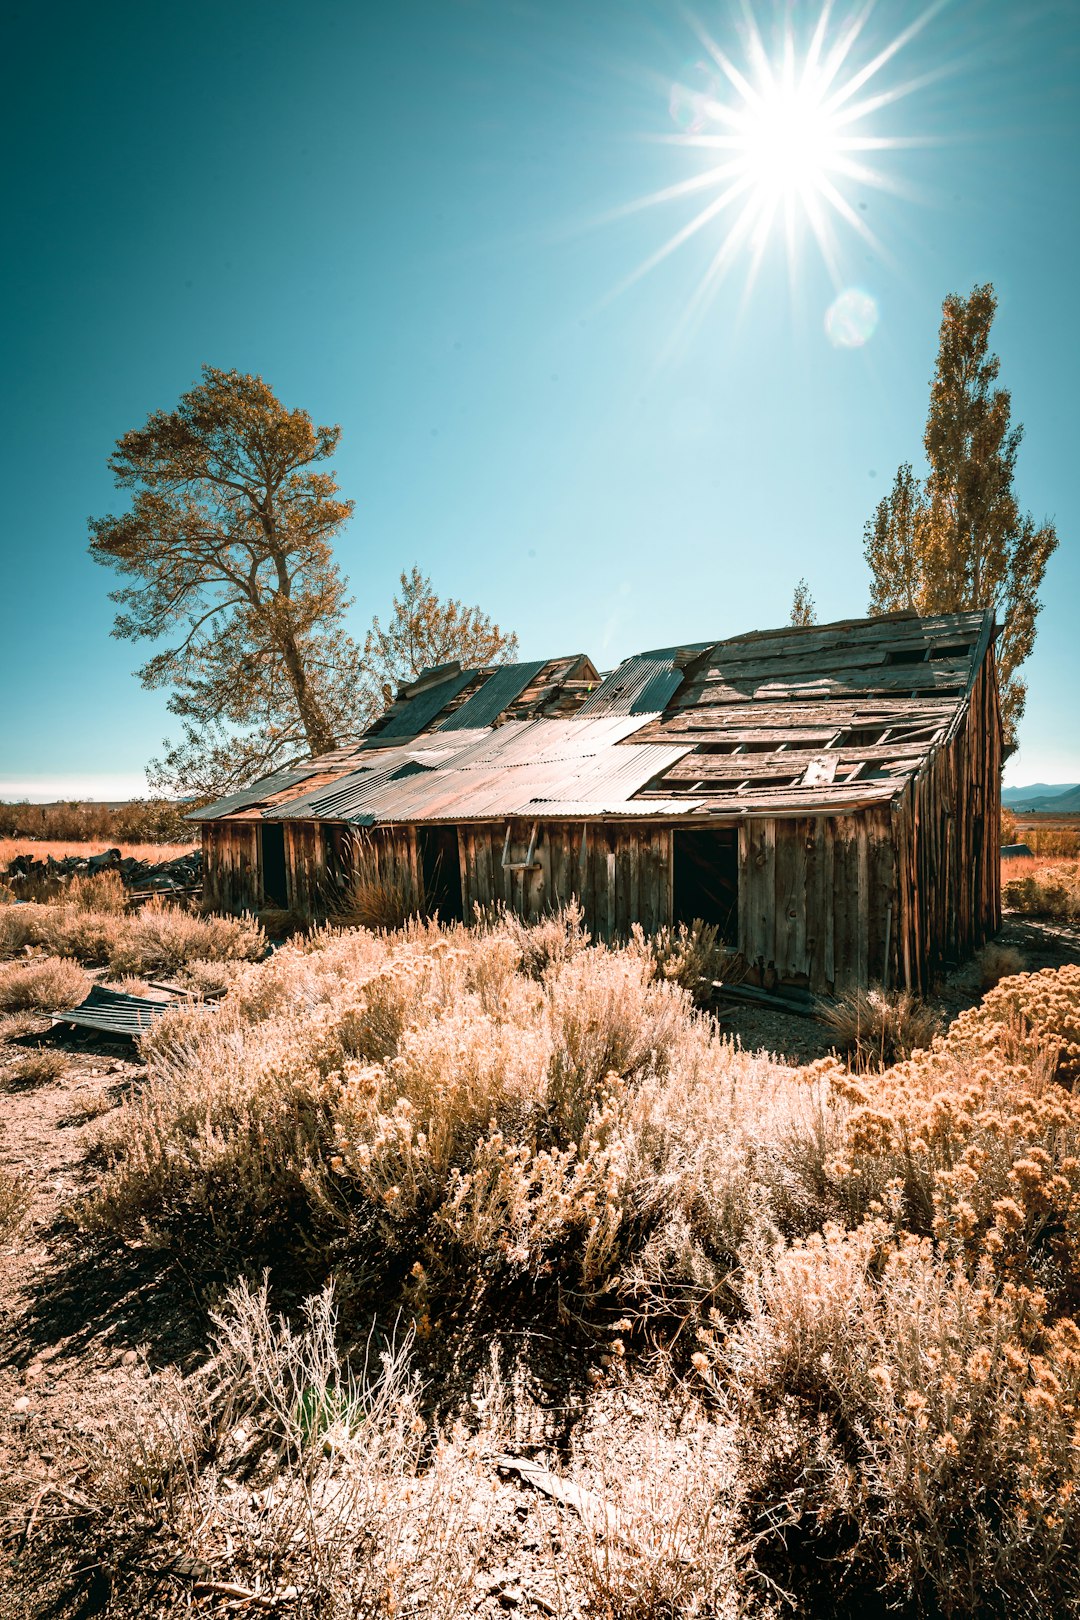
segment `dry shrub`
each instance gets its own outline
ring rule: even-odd
[[[481,1547],[494,1531],[472,1512],[461,1445],[430,1434],[421,1414],[418,1382],[410,1366],[408,1340],[369,1341],[353,1367],[338,1350],[336,1312],[330,1287],[304,1302],[295,1325],[271,1314],[266,1289],[231,1288],[214,1317],[214,1342],[207,1370],[186,1382],[172,1372],[153,1374],[131,1389],[125,1410],[95,1415],[80,1483],[117,1535],[162,1522],[186,1553],[209,1566],[215,1580],[259,1592],[263,1603],[325,1620],[384,1620],[388,1614],[420,1614],[455,1620],[465,1613]]]
[[[858,1615],[881,1601],[914,1613],[1011,1616],[1069,1612],[1080,1599],[1080,1578],[1072,1551],[1077,1530],[1080,1459],[1073,1440],[1080,1413],[1080,1332],[1068,1318],[1048,1326],[1042,1296],[1023,1287],[996,1291],[989,1275],[970,1276],[941,1257],[930,1241],[894,1231],[891,1220],[877,1219],[850,1233],[831,1227],[804,1243],[748,1251],[742,1286],[747,1316],[712,1357],[733,1393],[755,1563],[763,1579],[795,1594],[803,1611]]]
[[[1022,973],[1025,967],[1024,957],[1017,948],[991,942],[984,946],[975,956],[975,965],[979,978],[980,988],[984,991],[994,988],[1002,979]]]
[[[739,1552],[733,1532],[738,1489],[732,1435],[696,1405],[680,1424],[674,1421],[670,1403],[657,1402],[630,1424],[605,1422],[599,1432],[578,1434],[573,1448],[570,1472],[583,1486],[580,1515],[563,1514],[561,1529],[566,1563],[580,1592],[583,1613],[598,1620],[654,1620],[658,1617],[735,1613]]]
[[[26,1053],[5,1069],[3,1076],[6,1081],[22,1087],[30,1087],[53,1082],[65,1075],[69,1067],[69,1060],[65,1053],[55,1048],[42,1047]]]
[[[360,927],[379,933],[393,932],[403,928],[423,910],[411,879],[397,872],[380,874],[361,864],[352,871],[345,887],[334,900],[332,909],[334,922],[343,927]]]
[[[68,900],[50,905],[29,904],[0,910],[0,957],[13,955],[30,945],[95,966],[108,966],[116,975],[174,971],[189,960],[256,960],[265,953],[265,939],[257,923],[247,917],[198,916],[155,897],[140,912],[120,914],[112,910],[88,909],[88,904]]]
[[[111,950],[109,964],[114,973],[172,972],[191,960],[214,961],[258,960],[265,952],[265,938],[259,925],[251,917],[199,916],[154,899],[129,920]]]
[[[1003,873],[1002,903],[1005,907],[1026,914],[1068,921],[1080,918],[1080,860],[1049,860],[1023,861],[1023,869],[1016,875]],[[1022,864],[1018,861],[1006,864],[1015,871]]]
[[[1059,969],[1047,969],[1005,980],[986,995],[980,1005],[961,1014],[949,1031],[949,1049],[1014,1053],[1034,1047],[1050,1051],[1057,1080],[1073,1086],[1080,1077],[1080,964],[1069,964]]]
[[[882,1067],[911,1055],[914,1050],[928,1047],[939,1027],[937,1015],[915,995],[906,990],[887,992],[879,987],[868,990],[857,988],[843,992],[819,1013],[820,1019],[833,1034],[838,1049],[853,1058],[857,1064]]]
[[[64,887],[63,896],[65,903],[83,911],[104,913],[115,916],[123,915],[128,909],[127,893],[120,875],[115,869],[93,874],[74,874]]]
[[[718,926],[695,920],[691,926],[681,923],[675,928],[665,926],[646,939],[639,925],[635,925],[634,934],[639,946],[649,952],[659,977],[676,983],[689,992],[698,1005],[707,1005],[713,997],[715,983],[738,975],[739,953],[720,940]]]
[[[180,984],[200,997],[215,998],[226,994],[236,979],[240,965],[233,960],[208,960],[196,958],[187,962],[179,971],[177,977]]]
[[[18,1233],[28,1215],[32,1200],[32,1186],[28,1178],[4,1165],[0,1165],[0,1244],[9,1244]]]
[[[0,1010],[10,1012],[33,1009],[48,1012],[71,1008],[86,998],[91,981],[76,961],[66,957],[48,957],[0,966]]]

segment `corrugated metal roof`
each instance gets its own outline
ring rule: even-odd
[[[525,817],[532,815],[542,818],[572,819],[594,816],[639,818],[643,816],[666,816],[683,815],[700,808],[704,801],[684,799],[642,799],[636,798],[628,801],[566,800],[532,800],[518,812]]]
[[[682,682],[683,672],[675,668],[672,658],[639,655],[628,659],[609,675],[577,712],[583,718],[602,715],[658,713],[663,710]]]
[[[445,706],[476,677],[477,670],[459,670],[408,700],[400,712],[392,716],[376,735],[380,738],[415,736],[422,732],[434,721]]]
[[[259,779],[248,788],[226,796],[199,810],[187,813],[183,819],[196,822],[219,819],[236,811],[254,807],[275,794],[309,779],[318,773],[318,768],[313,762],[291,770],[279,770]]]
[[[463,730],[491,726],[505,708],[515,701],[552,660],[538,660],[501,666],[487,678],[478,690],[474,693],[437,728],[442,732]]]
[[[76,1008],[54,1014],[52,1022],[70,1024],[134,1038],[151,1027],[152,1023],[176,1002],[172,999],[156,999],[130,995],[94,984],[85,1000]]]

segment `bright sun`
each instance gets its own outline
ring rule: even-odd
[[[808,226],[838,288],[842,283],[838,256],[841,222],[877,252],[884,252],[863,216],[867,188],[900,190],[894,179],[868,161],[867,155],[921,142],[872,130],[872,117],[917,87],[913,82],[870,91],[869,83],[938,10],[939,0],[856,67],[854,51],[872,10],[871,0],[847,23],[832,34],[830,0],[826,0],[809,37],[798,38],[790,21],[773,51],[769,51],[747,7],[738,63],[698,26],[704,53],[671,89],[670,111],[681,133],[663,138],[680,146],[713,152],[717,160],[701,172],[629,205],[631,211],[694,194],[715,194],[620,285],[627,287],[707,226],[720,231],[720,241],[692,299],[692,308],[703,303],[740,252],[749,255],[747,288],[751,288],[769,240],[782,231],[793,280],[803,227]]]

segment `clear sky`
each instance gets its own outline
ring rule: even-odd
[[[717,195],[717,184],[633,209],[635,200],[693,181],[733,153],[670,138],[746,131],[734,72],[748,71],[748,14],[777,66],[785,16],[806,53],[819,8],[606,0],[191,1],[183,6],[63,1],[8,10],[4,46],[3,456],[6,502],[0,659],[0,797],[145,792],[142,768],[169,730],[164,694],[143,692],[131,673],[143,650],[111,638],[110,576],[86,556],[86,517],[118,507],[105,461],[118,435],[178,400],[205,363],[262,373],[284,400],[344,429],[334,469],[357,511],[338,553],[355,591],[354,631],[386,611],[399,570],[418,561],[441,593],[464,596],[519,633],[523,658],[585,650],[604,668],[633,651],[784,623],[797,577],[806,575],[823,621],[866,611],[862,525],[902,459],[918,465],[942,296],[991,279],[1001,297],[994,342],[1024,435],[1016,481],[1023,506],[1059,525],[1013,782],[1080,780],[1080,497],[1077,486],[1080,217],[1080,5],[961,0],[932,7],[878,0],[836,74],[848,108],[872,103],[845,132],[896,144],[846,154],[889,184],[833,173],[842,208],[823,203],[824,253],[795,198],[793,255],[781,229],[749,233],[768,175],[633,279]],[[824,63],[855,11],[835,7],[820,46]],[[842,292],[855,324],[825,318]],[[899,38],[900,46],[863,82],[851,83]]]

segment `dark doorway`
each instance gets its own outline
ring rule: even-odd
[[[264,904],[284,909],[288,908],[288,890],[284,844],[284,827],[279,823],[266,823],[260,826],[260,853],[261,885]]]
[[[690,924],[697,919],[717,926],[720,938],[727,944],[738,946],[738,835],[736,829],[701,829],[673,830],[673,922]]]
[[[417,830],[422,871],[425,909],[429,914],[437,911],[442,922],[464,921],[464,915],[457,833],[454,827],[447,826],[433,826]]]

